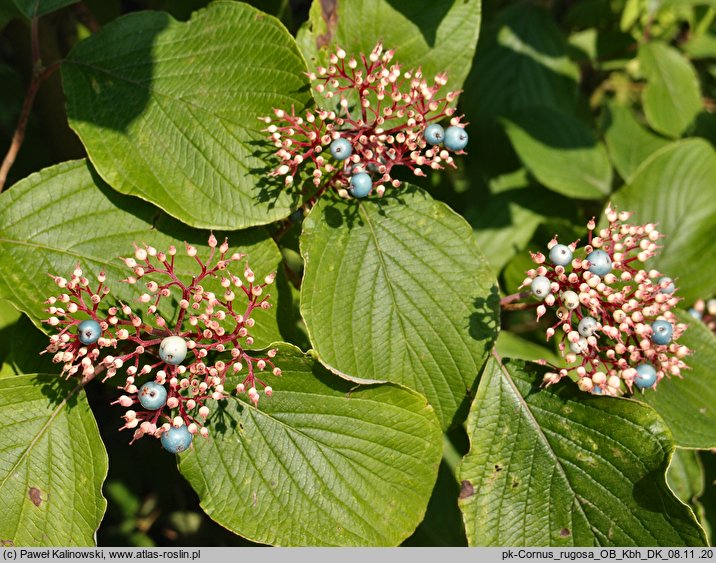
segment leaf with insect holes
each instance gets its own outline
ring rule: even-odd
[[[565,381],[554,387],[539,388],[546,369],[519,361],[491,359],[486,366],[467,423],[471,447],[459,470],[462,491],[460,500],[470,545],[493,546],[706,546],[706,537],[691,511],[669,489],[664,476],[675,448],[668,428],[652,408],[633,400],[592,396],[578,390],[574,383]]]

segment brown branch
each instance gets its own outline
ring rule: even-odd
[[[37,72],[33,72],[33,77],[26,93],[18,123],[12,138],[10,146],[0,166],[0,193],[5,185],[9,171],[14,163],[21,146],[24,140],[26,129],[34,99],[41,84],[50,76],[54,73],[59,66],[59,61],[50,66]],[[33,58],[35,49],[33,40]]]
[[[56,71],[60,64],[58,60],[46,68],[42,64],[38,29],[40,17],[36,16],[39,2],[35,6],[35,14],[31,20],[31,44],[32,66],[32,77],[24,99],[19,119],[8,150],[0,166],[0,193],[6,184],[8,174],[15,161],[24,140],[27,125],[35,97],[42,83]]]

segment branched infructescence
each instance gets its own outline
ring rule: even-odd
[[[276,377],[282,372],[273,362],[277,350],[269,350],[264,358],[247,354],[245,347],[254,344],[249,331],[255,324],[251,313],[257,308],[267,309],[271,306],[264,288],[273,283],[275,274],[269,274],[259,284],[243,253],[230,254],[227,240],[220,245],[212,234],[209,239],[210,253],[205,262],[200,259],[196,248],[186,243],[186,253],[195,261],[199,271],[188,280],[181,280],[174,265],[177,249],[172,245],[165,254],[150,246],[135,246],[134,258],[121,258],[132,273],[123,282],[134,285],[144,282],[147,290],[138,297],[138,302],[147,307],[145,319],[125,302],[109,307],[104,314],[99,305],[109,293],[104,272],[98,275],[98,284],[94,290],[78,265],[69,280],[58,276],[51,276],[64,293],[47,300],[49,317],[45,322],[58,329],[58,333],[51,336],[46,352],[54,354],[53,361],[64,364],[62,373],[68,377],[77,375],[87,379],[104,372],[106,381],[123,369],[126,374],[121,396],[114,402],[131,409],[126,411],[124,429],[134,429],[133,441],[147,434],[162,438],[163,445],[171,451],[185,450],[196,432],[208,437],[208,430],[203,423],[209,414],[208,399],[220,400],[228,395],[224,387],[227,374],[246,374],[235,391],[245,393],[256,406],[259,401],[258,386],[269,397],[273,389],[256,374],[269,368]],[[174,299],[177,306],[165,308],[174,315],[168,319],[160,310],[161,301]],[[224,293],[217,295],[203,286],[212,280]],[[243,266],[243,279],[230,269]]]
[[[390,63],[394,55],[392,50],[384,51],[380,42],[369,55],[360,54],[358,58],[348,57],[342,48],[330,56],[328,68],[319,67],[308,75],[316,93],[323,96],[334,109],[319,109],[308,111],[302,116],[282,108],[274,109],[275,117],[260,117],[268,126],[265,130],[277,150],[276,154],[282,162],[272,175],[283,176],[286,186],[295,183],[302,168],[311,163],[309,173],[315,186],[319,188],[313,197],[318,197],[326,188],[333,188],[342,196],[364,197],[373,191],[381,197],[387,186],[399,187],[401,182],[392,175],[394,167],[405,166],[417,176],[425,176],[424,168],[441,169],[446,165],[455,167],[451,151],[461,154],[468,140],[464,125],[451,104],[460,92],[448,92],[441,98],[440,91],[447,82],[447,74],[436,75],[432,85],[425,80],[420,69],[402,72],[399,65]],[[445,130],[438,122],[449,119],[450,126]]]
[[[545,315],[548,306],[555,309],[558,321],[546,330],[548,341],[560,328],[562,332],[559,349],[570,367],[548,372],[543,381],[552,385],[571,373],[577,374],[579,387],[584,391],[615,396],[625,392],[655,387],[662,378],[668,375],[680,376],[686,366],[683,360],[691,351],[677,341],[688,325],[678,322],[672,310],[679,302],[674,281],[656,270],[645,270],[640,265],[658,253],[662,236],[654,224],[636,225],[627,223],[631,213],[617,211],[609,205],[605,212],[609,225],[595,234],[595,220],[588,223],[589,235],[583,258],[574,257],[578,241],[567,246],[558,243],[556,237],[548,245],[549,257],[541,253],[531,254],[537,268],[529,270],[521,287],[529,286],[531,295],[544,302],[537,307],[537,319]]]

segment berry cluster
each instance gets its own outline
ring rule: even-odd
[[[258,282],[242,253],[230,254],[227,240],[220,244],[212,234],[209,239],[210,252],[206,262],[200,260],[196,247],[186,244],[186,254],[196,262],[200,271],[189,280],[180,280],[175,268],[176,247],[171,246],[165,254],[150,246],[135,246],[134,258],[121,258],[132,273],[123,282],[133,285],[144,282],[147,290],[137,300],[146,307],[146,320],[124,302],[103,311],[99,305],[109,292],[104,272],[98,275],[99,283],[94,292],[78,264],[70,280],[53,275],[54,282],[65,292],[47,300],[49,317],[44,322],[60,330],[52,336],[45,351],[54,354],[53,361],[64,364],[62,373],[68,377],[77,375],[88,381],[104,371],[106,381],[123,369],[126,374],[123,393],[115,402],[127,408],[122,429],[134,429],[133,441],[147,434],[160,438],[164,448],[176,454],[190,446],[194,434],[209,435],[204,423],[209,413],[208,399],[220,400],[228,395],[224,387],[227,374],[247,374],[235,389],[239,393],[246,392],[255,406],[259,401],[259,385],[269,397],[273,389],[256,375],[268,368],[278,377],[282,371],[272,363],[277,350],[268,350],[266,357],[254,357],[244,350],[254,342],[248,330],[254,326],[253,310],[270,308],[266,287],[274,282],[275,273]],[[178,307],[165,307],[173,312],[170,319],[163,312],[162,302],[174,300]],[[243,263],[243,279],[231,270]]]
[[[549,255],[531,254],[537,267],[528,271],[522,287],[529,286],[531,294],[542,302],[537,308],[538,321],[551,306],[556,310],[557,322],[546,330],[548,341],[560,328],[563,333],[558,347],[570,367],[547,373],[544,378],[545,384],[553,384],[571,373],[577,373],[579,387],[584,391],[615,396],[628,390],[652,388],[666,375],[679,375],[686,366],[683,360],[691,351],[677,342],[687,325],[678,322],[672,310],[679,301],[674,281],[655,270],[645,270],[639,264],[656,255],[660,247],[656,243],[663,237],[654,224],[634,225],[628,223],[629,212],[618,212],[609,205],[605,212],[609,224],[595,235],[595,219],[588,222],[589,238],[583,249],[584,258],[575,257],[578,241],[568,245],[559,244],[555,238],[548,245]]]
[[[420,69],[402,72],[399,65],[390,64],[395,51],[384,51],[380,42],[368,56],[360,54],[359,59],[346,57],[346,51],[339,49],[329,57],[329,66],[308,74],[316,93],[325,97],[327,109],[310,110],[303,116],[280,109],[274,109],[275,118],[263,117],[270,140],[278,150],[276,154],[283,163],[271,174],[283,177],[287,186],[295,182],[302,166],[312,162],[311,178],[314,185],[333,188],[342,196],[364,197],[374,191],[379,196],[383,195],[387,185],[398,188],[402,183],[391,175],[394,167],[405,166],[417,176],[425,176],[423,168],[442,169],[443,165],[456,166],[450,151],[461,154],[467,143],[468,137],[460,118],[450,106],[460,92],[448,92],[442,97],[438,94],[448,80],[446,74],[438,74],[431,85],[424,79]],[[438,122],[449,118],[450,125],[446,130]],[[327,147],[332,158],[323,155]]]

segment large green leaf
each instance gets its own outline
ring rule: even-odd
[[[690,369],[683,371],[683,378],[673,377],[660,381],[656,391],[646,391],[640,398],[651,405],[661,416],[670,428],[678,446],[707,449],[716,447],[716,368],[716,337],[704,324],[694,319],[686,312],[677,311],[680,322],[688,323],[689,327],[678,342],[689,347],[694,353],[684,360]]]
[[[570,114],[548,107],[531,107],[510,113],[503,121],[514,148],[527,169],[546,187],[564,195],[581,199],[600,199],[611,191],[612,170],[606,150],[602,144],[597,142],[592,132],[586,125]]]
[[[21,375],[0,380],[0,538],[17,546],[94,546],[94,536],[107,506],[100,489],[108,471],[108,458],[85,394],[76,380],[66,381],[52,375]]]
[[[339,46],[357,58],[359,53],[369,54],[378,41],[382,41],[386,49],[395,49],[396,53],[394,61],[404,69],[421,67],[425,76],[429,79],[441,72],[448,72],[449,79],[447,87],[452,90],[460,89],[470,69],[479,34],[481,18],[481,0],[445,0],[438,2],[431,0],[342,0],[338,2],[313,2],[308,22],[299,33],[298,41],[307,59],[314,64],[325,62],[328,51],[332,52]]]
[[[576,385],[566,381],[555,388],[541,389],[539,385],[545,370],[513,359],[503,363],[491,358],[487,365],[468,419],[471,450],[464,459],[459,475],[462,485],[461,501],[470,545],[593,546],[656,546],[705,545],[705,536],[690,510],[675,497],[666,484],[665,473],[674,450],[669,430],[653,410],[638,402],[624,399],[596,398],[578,391]]]
[[[340,545],[365,546],[396,545],[410,535],[423,517],[436,478],[442,450],[441,432],[434,411],[419,394],[391,384],[361,387],[333,376],[308,356],[289,345],[281,345],[275,361],[282,369],[281,379],[274,382],[274,396],[260,401],[258,409],[243,399],[231,399],[208,418],[214,436],[208,441],[197,439],[193,449],[180,457],[180,470],[200,496],[202,508],[217,522],[250,540],[277,545]]]
[[[47,336],[35,327],[26,315],[22,315],[15,323],[5,327],[0,328],[0,354],[5,353],[4,357],[0,357],[0,377],[4,377],[32,373],[51,373],[56,371],[56,367],[52,362],[52,355],[39,353],[48,345]]]
[[[657,150],[668,144],[668,141],[650,132],[639,123],[628,107],[617,103],[611,103],[606,106],[602,124],[606,144],[612,161],[615,167],[625,182],[630,182],[638,167],[652,154]]]
[[[466,82],[465,90],[472,93],[463,100],[464,111],[471,121],[490,116],[504,115],[513,110],[535,106],[546,106],[568,111],[577,105],[579,68],[568,59],[566,40],[548,11],[531,4],[521,3],[509,7],[486,28],[471,72]]]
[[[703,504],[700,500],[705,488],[705,474],[703,465],[698,451],[689,449],[677,448],[676,449],[667,473],[667,482],[676,495],[686,504],[690,505],[704,529],[710,545],[713,545],[710,539],[710,529]]]
[[[149,200],[187,224],[198,227],[234,229],[263,224],[288,216],[297,196],[293,196],[266,176],[275,164],[265,162],[268,152],[258,117],[272,114],[272,107],[301,110],[310,99],[303,59],[292,37],[276,19],[240,2],[217,2],[195,14],[189,22],[180,24],[164,13],[144,12],[117,19],[93,36],[77,44],[62,67],[70,124],[79,136],[99,173],[114,189]]]
[[[693,67],[685,57],[675,49],[665,44],[657,42],[651,42],[641,45],[638,56],[642,71],[647,79],[647,85],[643,93],[642,100],[647,121],[657,131],[671,137],[679,137],[693,121],[702,107],[698,78]]]
[[[689,304],[699,298],[716,293],[716,247],[713,243],[714,229],[716,225],[716,152],[706,141],[695,139],[673,143],[657,151],[635,172],[629,185],[615,194],[613,201],[620,209],[632,211],[634,215],[633,220],[642,223],[658,223],[659,230],[666,235],[663,249],[658,257],[648,263],[678,281],[679,293]]]
[[[557,355],[553,349],[522,338],[511,332],[505,330],[500,332],[495,347],[495,349],[500,356],[540,363],[547,362],[554,366],[561,366],[565,365],[564,359]]]
[[[539,208],[535,208],[535,203],[542,199],[534,194],[544,195],[551,193],[536,186],[520,187],[493,195],[486,202],[480,202],[469,208],[465,214],[466,218],[472,225],[479,245],[494,271],[499,273],[516,253],[523,251],[537,228],[546,218]]]
[[[698,451],[680,448],[676,448],[674,455],[667,474],[668,483],[674,492],[684,503],[689,504],[694,502],[704,493],[704,470],[699,455]]]
[[[77,2],[80,0],[13,0],[14,3],[19,10],[28,18],[38,17],[50,13],[66,6]]]
[[[44,300],[60,291],[47,273],[69,276],[78,261],[85,271],[95,275],[104,269],[113,296],[134,305],[144,288],[118,283],[131,272],[117,257],[133,255],[133,243],[145,243],[165,251],[172,243],[180,249],[176,257],[176,269],[182,277],[197,273],[197,264],[182,251],[183,241],[187,241],[199,249],[199,256],[205,257],[209,254],[208,233],[187,228],[150,205],[131,197],[119,195],[104,184],[88,162],[81,160],[50,167],[23,180],[0,196],[0,297],[11,300],[16,307],[26,312],[39,327],[39,320],[46,317]],[[281,260],[280,253],[272,239],[261,229],[228,234],[231,248],[247,253],[250,265],[260,278],[277,269]],[[283,303],[276,307],[255,312],[256,325],[252,331],[258,348],[280,338],[276,316],[285,310]],[[290,300],[290,292],[281,292],[280,300]],[[220,240],[225,234],[215,233]]]
[[[444,429],[450,425],[457,410],[467,398],[497,334],[497,290],[493,274],[475,242],[469,225],[445,205],[435,201],[417,188],[408,186],[381,199],[339,201],[323,198],[304,220],[301,248],[306,264],[301,294],[301,309],[312,343],[322,362],[342,375],[357,380],[386,380],[405,385],[424,394],[435,409]]]

